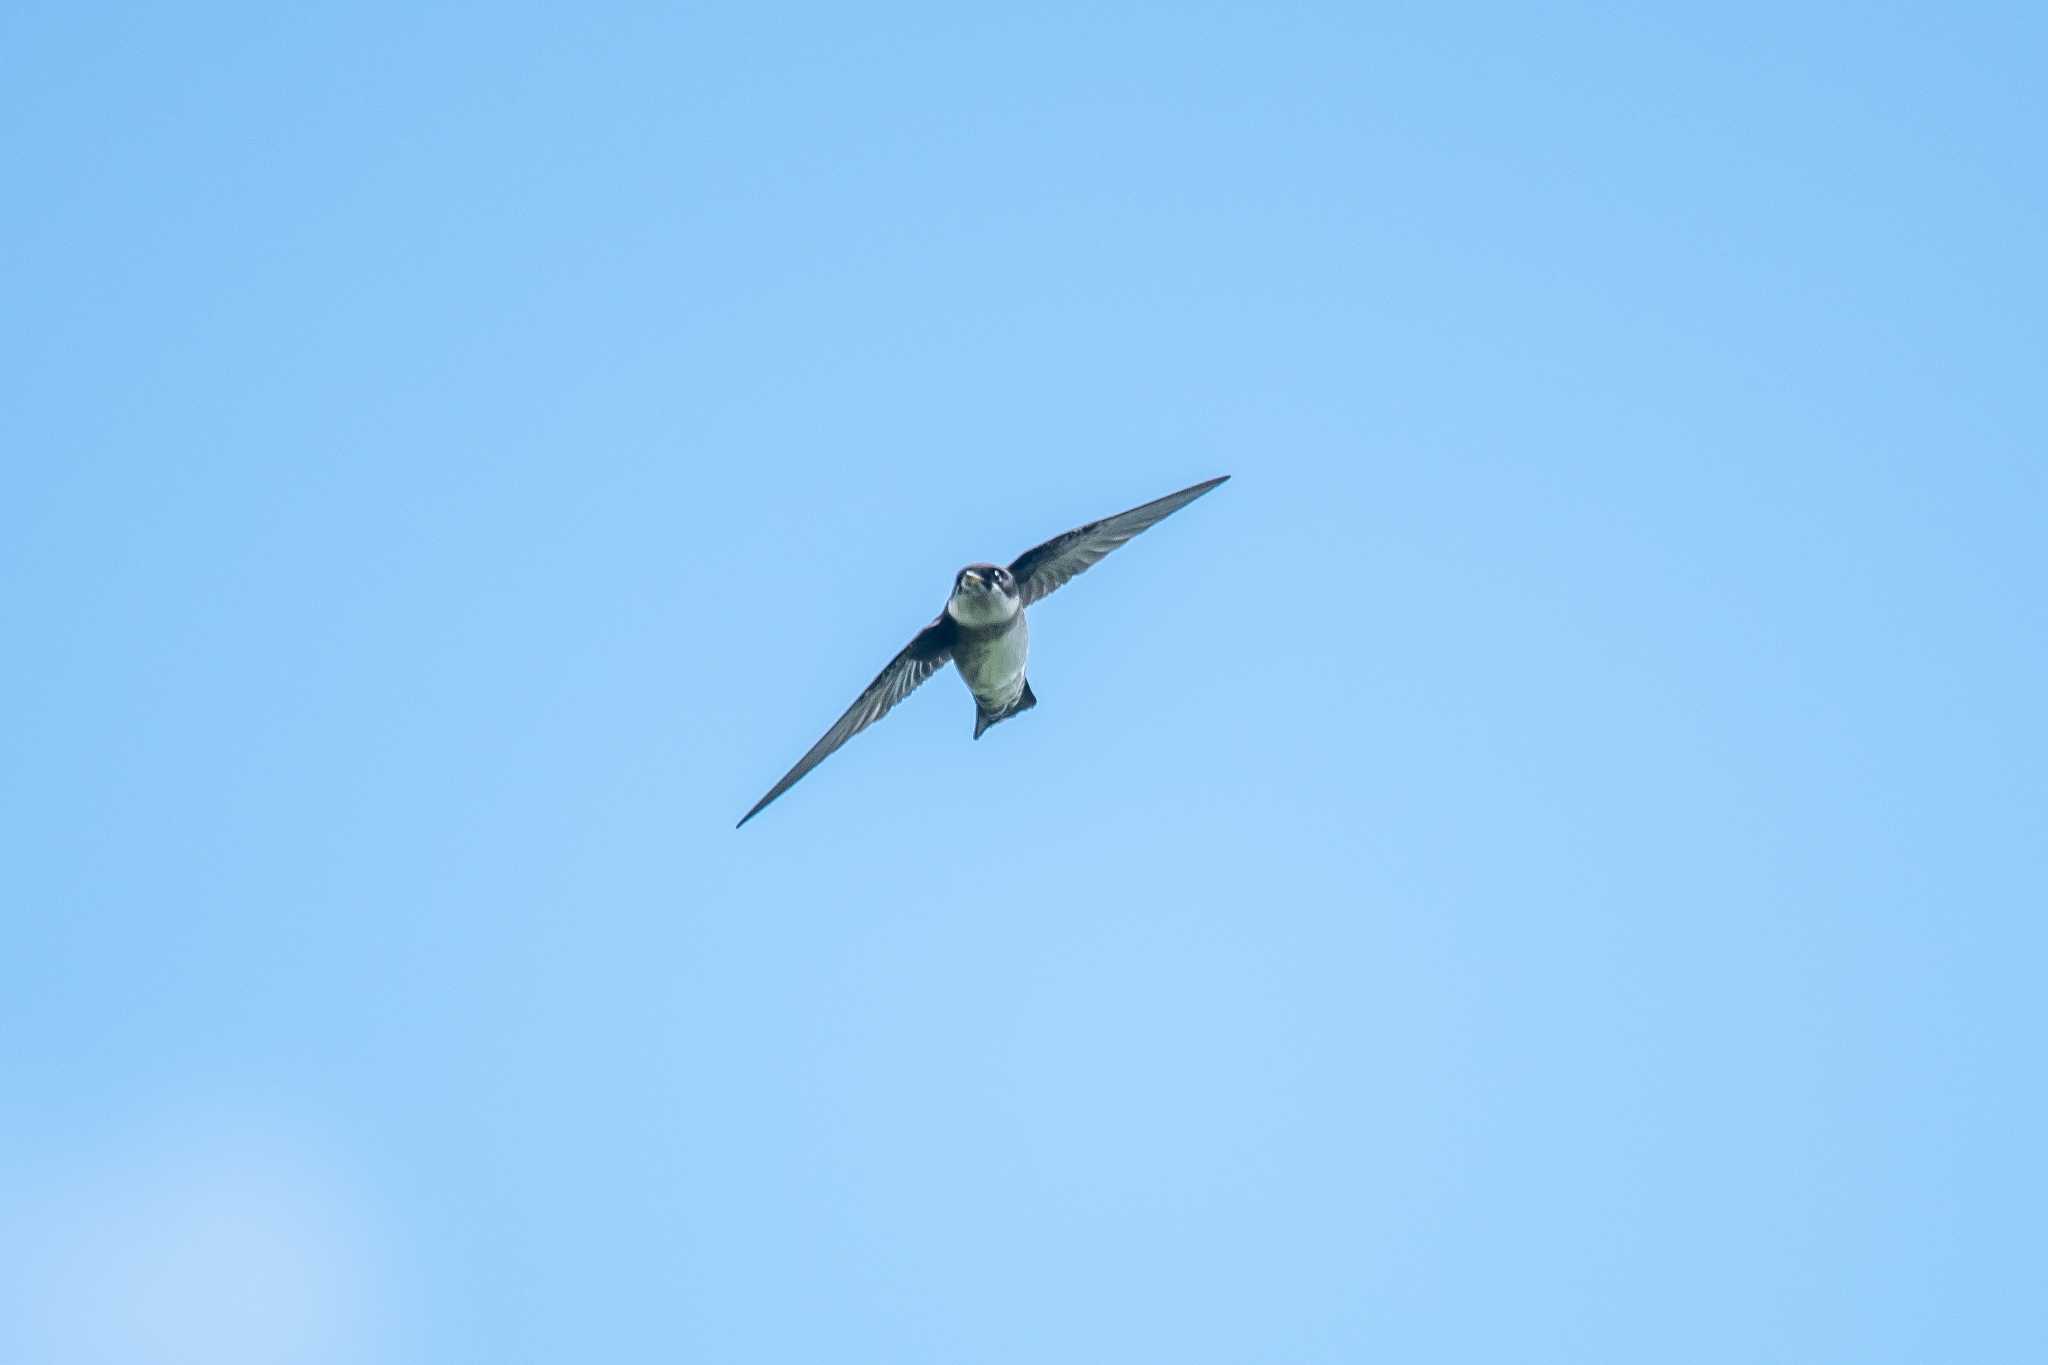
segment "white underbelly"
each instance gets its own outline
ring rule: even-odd
[[[1023,689],[1028,648],[1028,633],[1020,615],[1013,628],[1001,635],[956,652],[956,665],[970,690],[987,710],[1005,709],[1016,701]]]

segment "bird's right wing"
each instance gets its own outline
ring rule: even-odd
[[[951,659],[954,635],[952,618],[943,612],[893,658],[830,729],[803,756],[737,823],[741,826],[795,784],[852,737],[876,721]]]

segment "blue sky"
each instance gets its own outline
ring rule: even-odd
[[[1,328],[0,727],[0,1350],[33,1361],[1948,1361],[2039,1357],[2048,824],[2044,516],[2043,20],[2028,7],[1725,6],[1693,17],[1592,7],[1040,6],[995,18],[944,6],[122,8],[24,3],[0,16]],[[972,702],[948,672],[737,834],[731,825],[941,602],[955,568],[1225,471],[1234,477],[1033,614],[1035,712],[971,744]]]

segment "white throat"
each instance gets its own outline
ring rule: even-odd
[[[987,626],[1005,623],[1015,617],[1020,609],[1019,600],[1000,593],[968,590],[954,593],[947,603],[946,611],[957,624],[972,626]]]

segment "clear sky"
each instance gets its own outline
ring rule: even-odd
[[[2045,26],[2038,6],[1091,6],[829,5],[88,6],[17,1],[0,13],[0,622],[0,1357],[28,1362],[1741,1362],[2001,1362],[2048,1358],[2043,1282],[2048,812]],[[941,603],[956,568],[1221,472],[1236,476],[1034,612],[1033,712],[971,743],[972,702],[948,671],[739,833],[732,824]]]

